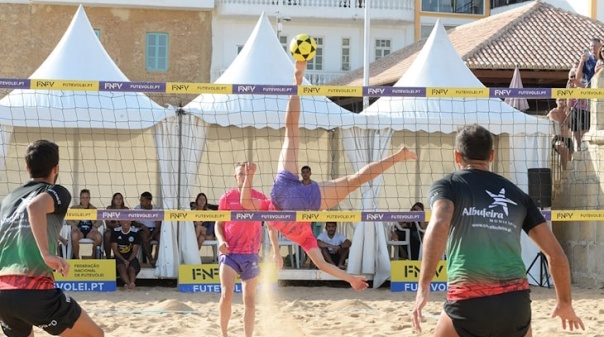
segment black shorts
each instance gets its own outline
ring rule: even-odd
[[[140,272],[141,268],[139,261],[136,257],[135,259],[134,259],[130,262],[129,267],[134,268],[137,275]],[[119,265],[123,265],[125,263],[120,259],[116,259],[116,269]]]
[[[559,153],[556,149],[556,143],[559,141],[563,142],[572,155],[573,151],[574,153],[574,144],[571,138],[564,137],[559,135],[555,135],[552,139],[551,145],[554,150]]]
[[[0,291],[0,319],[3,323],[1,328],[7,337],[26,337],[31,333],[33,325],[41,328],[51,335],[58,335],[64,332],[67,328],[72,328],[81,314],[82,310],[75,300],[59,289],[53,289],[49,290],[4,290]]]
[[[451,319],[454,327],[460,337],[477,337],[481,336],[500,337],[524,337],[530,328],[531,318],[531,309],[530,290],[517,291],[491,296],[470,299],[457,301],[445,301],[444,310]]]

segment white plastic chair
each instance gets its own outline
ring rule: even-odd
[[[407,258],[409,259],[411,256],[410,233],[410,228],[403,228],[402,231],[406,233],[405,238],[407,239],[402,241],[398,240],[391,240],[392,233],[394,229],[394,224],[389,222],[386,233],[386,237],[388,250],[392,259],[399,260],[400,258],[400,246],[407,246]]]
[[[218,241],[216,240],[206,240],[202,243],[202,247],[205,246],[210,246],[212,250],[213,256],[212,262],[214,263],[218,263]]]
[[[64,222],[62,227],[61,236],[66,239],[68,243],[67,247],[62,246],[62,254],[65,259],[73,259],[72,242],[71,235],[72,227],[65,222]],[[101,243],[97,252],[92,252],[96,259],[101,259],[103,256],[103,247],[105,224],[104,226],[104,222],[98,229],[101,234]],[[92,245],[94,240],[86,238],[82,238],[79,242],[80,245],[84,244],[88,244]]]
[[[299,245],[288,239],[279,232],[278,235],[278,239],[279,247],[283,246],[287,246],[291,265],[293,269],[294,268],[299,269],[300,267],[300,258],[301,258]],[[295,260],[294,257],[294,253],[295,255]]]

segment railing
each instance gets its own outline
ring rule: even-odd
[[[491,9],[492,9],[509,5],[521,3],[530,1],[534,1],[532,0],[491,0]]]
[[[464,1],[438,0],[422,0],[421,10],[427,12],[453,13],[464,14],[469,14],[484,15],[485,9],[484,0],[473,0],[468,2]]]
[[[359,8],[364,8],[365,0],[218,0],[218,4],[258,5],[293,6],[307,7],[332,8],[348,7]],[[414,7],[414,0],[371,0],[371,8],[393,10],[401,10],[399,9],[412,10]]]

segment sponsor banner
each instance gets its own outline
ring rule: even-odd
[[[178,286],[180,292],[201,292],[220,293],[221,289],[220,283],[219,268],[219,264],[200,264],[198,265],[179,265],[178,276]],[[278,284],[276,265],[268,263],[260,263],[261,272],[258,290],[277,290]],[[242,292],[242,284],[238,275],[235,285],[235,292],[239,293]]]
[[[293,85],[250,85],[234,84],[232,89],[234,94],[262,94],[285,95],[291,95],[296,93],[297,87]]]
[[[83,91],[99,91],[99,81],[87,81],[65,80],[31,80],[30,84],[32,89],[45,89],[60,90]]]
[[[195,83],[173,82],[166,82],[166,93],[199,93],[222,94],[231,94],[233,91],[233,85],[229,84],[209,84]]]
[[[337,222],[357,222],[361,221],[362,217],[360,211],[350,211],[328,212],[318,212],[300,211],[296,213],[296,221],[307,222],[326,222],[330,221]]]
[[[426,97],[426,88],[412,87],[399,87],[377,86],[372,86],[370,87],[363,87],[363,96],[378,97],[386,96],[407,97]]]
[[[129,82],[107,81],[101,81],[99,89],[101,91],[107,91],[130,92],[166,92],[166,87],[165,83],[151,82]]]
[[[444,97],[451,98],[449,97],[470,98],[489,98],[490,93],[488,88],[427,88],[426,97]]]
[[[97,219],[98,214],[97,213],[97,209],[69,209],[65,217],[65,220],[88,220]]]
[[[592,210],[569,210],[567,211],[550,211],[550,220],[553,221],[604,221],[604,211]]]
[[[417,291],[417,284],[419,280],[421,261],[409,260],[399,260],[395,261],[391,261],[391,291],[395,292],[406,291]],[[430,286],[431,291],[446,291],[447,289],[446,261],[443,260],[438,263],[435,275]]]
[[[574,89],[567,88],[562,89],[552,89],[552,98],[600,98],[598,99],[604,98],[604,89],[596,88],[572,88]]]
[[[160,221],[164,220],[164,212],[166,211],[160,210],[98,210],[98,219],[103,220],[130,220],[134,221],[143,220]]]
[[[319,95],[326,96],[351,97],[363,97],[363,87],[359,86],[299,86],[298,91],[298,95],[313,96]]]
[[[231,211],[164,211],[164,220],[171,221],[229,221],[231,217]]]
[[[362,221],[377,221],[400,222],[407,222],[424,221],[425,217],[424,212],[416,212],[409,211],[405,212],[362,212]]]
[[[4,78],[0,78],[0,88],[3,89],[29,89],[31,85],[31,81],[28,79],[16,79]]]
[[[495,98],[551,98],[552,92],[550,88],[490,88],[490,97]]]
[[[263,212],[257,212],[249,211],[251,212],[239,211],[231,211],[231,220],[234,221],[292,221],[296,220],[296,212],[283,212],[279,211]]]
[[[68,291],[82,291],[107,292],[116,290],[116,269],[115,260],[111,259],[105,260],[89,259],[91,260],[67,260],[70,266],[69,274],[65,277],[58,273],[54,273],[55,283],[55,287]]]

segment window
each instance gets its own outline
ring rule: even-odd
[[[279,36],[279,41],[282,46],[284,50],[289,56],[288,45],[288,37],[286,36]]]
[[[375,49],[375,59],[377,60],[390,54],[390,50],[391,42],[389,39],[378,39],[376,40]]]
[[[316,44],[317,44],[315,57],[307,63],[307,69],[310,70],[322,70],[323,50],[323,38],[319,38],[315,37]]]
[[[484,0],[422,0],[421,5],[421,10],[427,12],[455,13],[462,14],[471,14],[484,15]],[[523,0],[503,0],[509,2],[518,2]],[[502,0],[491,0],[498,2]]]
[[[94,32],[98,39],[99,38],[100,40],[100,29],[94,29]]]
[[[341,70],[345,71],[349,71],[350,69],[350,39],[348,38],[342,38],[342,48],[341,46],[342,53],[341,66]]]
[[[146,42],[146,71],[168,71],[168,33],[147,33]]]

